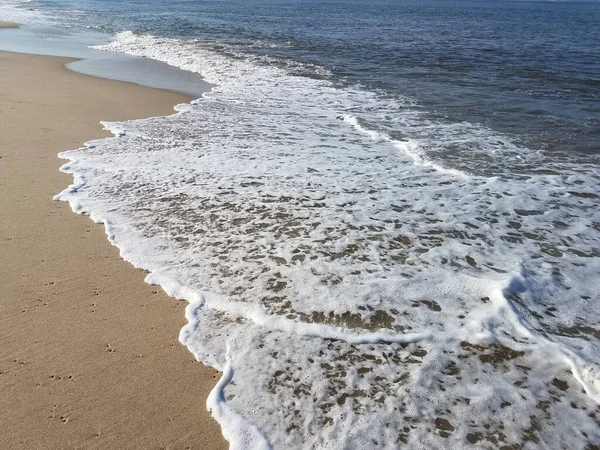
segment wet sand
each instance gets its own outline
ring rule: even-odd
[[[168,297],[159,288],[144,284],[145,274],[119,258],[118,250],[107,242],[103,225],[95,224],[87,217],[74,214],[66,203],[53,201],[52,197],[71,183],[71,177],[58,171],[63,161],[56,158],[59,151],[77,148],[85,141],[109,135],[100,126],[99,120],[116,120],[170,114],[175,104],[190,101],[185,95],[72,73],[63,67],[68,59],[0,52],[0,260],[0,424],[3,449],[66,449],[70,448],[137,449],[226,449],[219,427],[206,410],[204,401],[220,374],[201,365],[178,341],[179,329],[185,324],[183,303]]]

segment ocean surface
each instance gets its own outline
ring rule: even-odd
[[[115,135],[60,154],[75,182],[56,197],[106,226],[108,237],[125,259],[150,272],[146,280],[189,302],[180,339],[199,360],[224,372],[207,403],[233,449],[458,449],[462,448],[549,449],[599,449],[600,437],[600,2],[353,0],[324,1],[74,0],[9,1],[0,6],[1,17],[58,30],[99,50],[139,56],[201,75],[213,88],[172,116],[103,124]]]

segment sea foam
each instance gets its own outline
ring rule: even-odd
[[[566,159],[520,147],[511,138],[476,124],[431,121],[410,98],[385,98],[356,86],[342,86],[323,77],[306,77],[248,55],[230,55],[206,42],[158,38],[125,32],[100,49],[153,58],[202,75],[217,87],[190,105],[180,105],[173,116],[104,124],[115,136],[60,155],[69,161],[61,170],[74,175],[74,183],[56,198],[69,202],[74,210],[105,224],[110,241],[120,248],[122,257],[149,271],[147,282],[161,285],[169,295],[189,301],[180,339],[200,361],[224,371],[207,404],[234,448],[461,448],[467,445],[560,448],[581,448],[600,439],[600,352],[597,307],[600,270],[598,192],[600,174],[596,165],[575,164]]]

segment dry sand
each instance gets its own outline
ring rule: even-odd
[[[16,23],[10,22],[0,21],[0,28],[19,28],[20,25]]]
[[[227,447],[216,424],[205,410],[205,400],[219,373],[203,366],[177,341],[179,330],[184,324],[184,304],[165,295],[159,288],[144,284],[144,273],[119,258],[118,251],[108,243],[102,226],[72,212],[68,205],[51,199],[71,182],[71,177],[59,172],[58,151],[80,147],[85,140],[106,136],[98,121],[171,114],[173,105],[190,100],[183,95],[73,73],[64,68],[65,58],[0,53],[0,444],[1,449],[191,449],[221,449]]]

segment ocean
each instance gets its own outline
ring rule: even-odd
[[[212,88],[190,104],[178,105],[175,115],[103,125],[115,135],[60,154],[75,182],[56,197],[105,226],[109,239],[134,266],[150,271],[146,281],[189,303],[180,340],[202,362],[224,372],[206,403],[234,449],[311,449],[412,448],[598,449],[600,438],[600,2],[355,0],[198,1],[35,0],[5,2],[0,8],[2,17],[52,29],[97,51],[133,55],[201,75]]]

